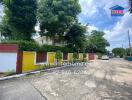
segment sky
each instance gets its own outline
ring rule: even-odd
[[[106,49],[111,50],[116,47],[122,47],[127,48],[128,46],[128,30],[130,30],[131,40],[132,38],[132,14],[129,13],[128,10],[129,7],[128,0],[79,0],[80,5],[81,3],[82,12],[78,15],[79,21],[83,24],[89,24],[88,29],[89,30],[95,30],[104,31],[106,33],[104,37],[107,39],[111,46]],[[112,17],[111,15],[110,8],[116,5],[117,5],[121,6],[125,8],[125,12],[124,16],[120,17]],[[2,6],[0,6],[0,16],[3,15],[2,10],[3,12]]]
[[[128,0],[81,0],[78,2],[80,2],[82,9],[82,13],[77,17],[79,17],[79,21],[84,24],[89,23],[89,25],[88,29],[91,30],[91,29],[94,30],[104,31],[106,33],[104,37],[109,41],[111,46],[106,49],[111,50],[116,47],[122,47],[127,48],[128,46],[128,30],[130,30],[130,34],[132,39],[132,13],[131,15],[128,11],[129,7]],[[111,15],[110,8],[116,5],[117,5],[121,6],[125,8],[125,12],[124,16],[120,17],[112,17]]]

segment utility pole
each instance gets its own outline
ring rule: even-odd
[[[131,57],[131,40],[129,30],[128,31],[128,37],[129,43],[130,55]]]
[[[129,10],[131,14],[132,12],[132,0],[129,0],[130,9]]]

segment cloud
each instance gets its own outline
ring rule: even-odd
[[[125,48],[128,47],[128,29],[130,31],[130,35],[132,35],[132,13],[131,15],[128,11],[121,19],[121,20],[118,21],[115,26],[112,26],[114,27],[110,30],[105,30],[106,36],[105,34],[105,38],[109,41],[110,41],[110,42],[112,45],[112,47],[117,47],[118,45],[118,47],[122,45],[123,44]]]
[[[125,47],[127,47],[128,43],[128,36],[127,34],[129,28],[131,36],[132,34],[132,15],[128,13],[128,1],[126,0],[103,0],[99,1],[95,0],[80,0],[80,3],[82,7],[82,12],[79,16],[79,18],[80,22],[85,23],[91,23],[90,28],[91,30],[93,26],[95,30],[96,29],[104,31],[107,34],[104,37],[110,42],[111,46],[111,47],[108,48],[111,49],[115,47],[121,47],[123,43],[124,48]],[[119,5],[125,8],[125,15],[122,17],[111,17],[111,12],[109,8],[116,5]]]
[[[87,29],[88,33],[90,33],[94,30],[99,30],[97,27],[90,25],[86,27],[88,28]]]
[[[109,8],[113,7],[111,6],[119,5],[125,7],[125,8],[128,7],[128,1],[126,0],[103,0],[99,1],[95,0],[81,0],[79,1],[80,3],[82,8],[82,12],[84,15],[91,16],[98,12],[100,12],[98,8],[103,8],[106,12],[106,14],[107,12],[109,16],[110,15],[109,12],[110,11]]]
[[[82,13],[87,16],[91,16],[95,14],[98,10],[97,11],[97,6],[96,8],[93,0],[80,0],[80,4],[82,5]],[[89,12],[89,10],[90,10],[90,11]]]

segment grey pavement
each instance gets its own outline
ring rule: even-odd
[[[32,86],[32,85],[29,81],[20,79],[14,79],[10,80],[7,80],[2,82],[1,80],[0,85],[0,100],[46,100],[44,96],[41,95],[41,93],[39,93],[37,89],[36,90],[34,86]]]

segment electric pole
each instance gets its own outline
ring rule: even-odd
[[[128,31],[128,37],[129,43],[130,55],[131,57],[131,40],[129,30]]]
[[[132,12],[132,0],[129,0],[130,8],[129,10],[131,14]]]

